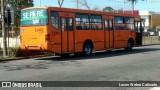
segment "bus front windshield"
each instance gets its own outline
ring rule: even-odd
[[[46,25],[48,22],[48,13],[46,9],[42,9],[38,8],[36,9],[22,10],[21,13],[21,21],[20,25],[23,26],[33,26]]]

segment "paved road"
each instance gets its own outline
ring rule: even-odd
[[[49,57],[39,58],[20,60],[15,61],[3,62],[0,63],[0,80],[3,81],[7,81],[5,80],[12,81],[16,80],[21,81],[160,81],[160,45],[153,45],[155,46],[150,46],[138,47],[134,48],[134,50],[130,52],[127,52],[123,50],[119,50],[113,51],[110,53],[102,52],[98,53],[94,53],[91,57],[77,57],[71,56],[66,58],[62,58],[57,56],[53,56]],[[87,88],[23,88],[24,90],[29,90],[27,89],[36,90],[46,89],[49,90],[102,90],[147,90],[151,88],[152,87],[138,88],[117,88],[119,87],[111,88],[107,88],[109,87],[103,88],[98,87],[96,88],[89,87]],[[1,89],[6,90],[9,88],[0,88]],[[18,88],[11,88],[14,90],[18,90],[16,89]],[[21,87],[17,89],[22,89]]]

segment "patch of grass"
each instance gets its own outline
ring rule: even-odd
[[[20,49],[19,45],[18,47],[10,47],[9,50],[9,57],[19,57],[28,56],[29,55],[29,51],[25,51],[21,49]]]
[[[11,47],[13,48],[9,48],[9,57],[26,57],[31,56],[44,55],[50,55],[54,53],[45,51],[29,50],[23,50],[19,48],[21,47]]]
[[[12,58],[8,56],[2,57],[4,56],[0,56],[0,60],[5,60],[10,59]]]
[[[1,46],[1,42],[0,45],[0,50],[2,50]]]
[[[18,52],[20,51],[20,47],[12,47],[8,48],[9,52],[9,57],[16,57]]]

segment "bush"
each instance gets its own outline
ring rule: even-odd
[[[20,47],[10,47],[9,50],[9,56],[12,57],[18,57],[29,56],[30,55],[30,51],[28,51],[20,49]]]
[[[8,48],[9,53],[8,51],[10,57],[16,57],[18,52],[20,51],[20,48],[18,47],[12,47]]]
[[[28,56],[26,57],[30,56],[41,55],[49,55],[54,54],[52,52],[44,51],[38,51],[34,50],[28,51],[30,50],[23,50],[19,48],[21,47],[11,47],[7,50],[9,50],[9,57],[21,57]]]

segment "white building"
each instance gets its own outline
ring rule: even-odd
[[[141,18],[145,20],[145,24],[144,31],[147,32],[149,30],[156,30],[157,32],[157,27],[160,26],[160,14],[156,12],[150,11],[139,11],[139,14]]]

